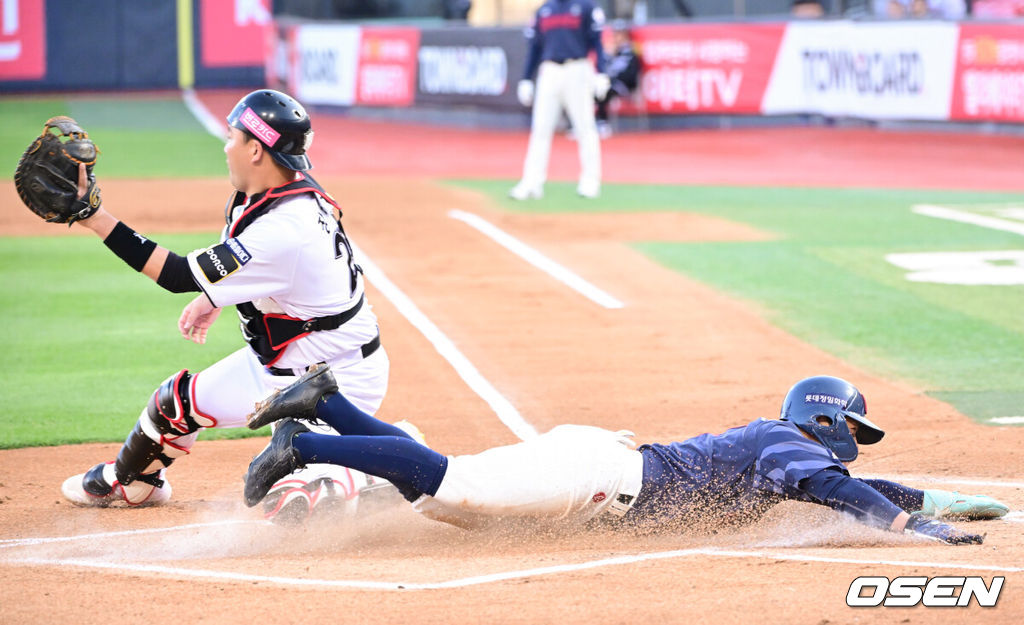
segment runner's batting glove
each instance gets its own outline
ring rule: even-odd
[[[611,85],[609,77],[605,74],[599,73],[594,76],[594,94],[596,99],[603,100],[608,93]]]
[[[903,532],[952,545],[969,544],[982,544],[985,536],[964,532],[944,523],[934,520],[929,520],[914,513],[907,522]]]
[[[533,104],[534,90],[534,86],[533,81],[524,79],[519,81],[517,88],[517,97],[522,106],[529,107]]]

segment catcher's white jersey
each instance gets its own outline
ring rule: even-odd
[[[333,216],[331,206],[310,192],[280,199],[274,208],[254,221],[236,237],[228,237],[229,228],[225,228],[221,244],[192,252],[187,259],[197,283],[216,306],[222,307],[250,301],[264,314],[281,314],[300,319],[329,316],[349,310],[358,304],[363,296],[363,277],[355,268],[347,240]],[[343,366],[361,360],[360,348],[378,334],[377,320],[370,305],[364,302],[356,315],[335,330],[313,332],[290,343],[273,365],[282,368],[297,368],[320,362]],[[235,208],[235,219],[247,208],[243,205]]]

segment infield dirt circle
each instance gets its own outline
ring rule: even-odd
[[[81,509],[62,501],[59,490],[64,479],[116,454],[116,443],[0,451],[0,623],[354,623],[840,623],[1016,623],[1024,613],[1024,553],[1019,519],[962,525],[988,534],[984,546],[951,548],[862,528],[814,505],[786,503],[752,528],[662,535],[537,533],[521,528],[474,533],[427,521],[404,505],[356,522],[290,531],[261,522],[259,513],[241,505],[241,474],[267,440],[201,441],[168,472],[176,493],[170,505],[154,509]],[[521,165],[526,134],[429,128],[316,115],[315,174],[345,208],[345,227],[357,244],[539,432],[566,422],[632,429],[640,442],[666,442],[774,416],[783,394],[800,376],[827,373],[853,380],[871,401],[872,416],[889,432],[883,444],[863,449],[854,471],[998,496],[1018,511],[1024,506],[1022,428],[981,426],[904,382],[878,379],[767,324],[754,308],[658,265],[626,245],[639,240],[701,241],[755,239],[770,236],[742,224],[684,213],[531,216],[504,212],[482,195],[439,183],[437,177],[515,178]],[[1006,137],[808,129],[618,135],[604,143],[605,181],[1024,190],[1019,166],[1024,140]],[[469,453],[519,440],[374,284],[367,287],[393,367],[388,395],[378,416],[386,420],[412,419],[445,454]],[[227,180],[164,181],[102,180],[104,200],[111,211],[144,234],[218,229]],[[849,582],[859,575],[999,575],[1007,578],[997,608],[847,608]],[[626,302],[622,309],[603,309],[447,215],[452,208],[479,215]],[[5,182],[0,234],[65,234],[34,220]],[[576,171],[575,144],[558,137],[552,154],[552,179],[572,180]],[[218,117],[236,101],[237,93],[203,96]],[[221,322],[211,331],[236,332],[232,324]]]

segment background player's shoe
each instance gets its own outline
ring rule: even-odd
[[[613,133],[611,125],[606,121],[600,120],[596,122],[598,134],[601,139],[607,139],[611,137]]]
[[[247,424],[250,429],[256,429],[287,417],[310,420],[314,420],[314,408],[321,397],[338,392],[338,386],[329,366],[324,363],[314,366],[290,385],[257,404],[256,409],[247,419]]]
[[[127,486],[120,485],[114,474],[114,462],[100,463],[85,473],[69,477],[62,485],[62,495],[74,505],[93,507],[105,507],[121,502],[130,506],[146,506],[162,504],[171,498],[172,488],[164,478],[164,470],[150,474],[141,476]]]
[[[539,199],[543,198],[543,190],[540,188],[526,185],[521,182],[509,191],[508,196],[512,199],[522,201],[532,199]]]
[[[251,462],[245,477],[244,493],[246,505],[251,507],[263,500],[273,485],[299,468],[304,466],[292,444],[292,439],[298,434],[310,431],[304,425],[292,419],[283,419],[277,425],[269,445]]]
[[[919,512],[923,515],[936,518],[990,519],[1002,517],[1009,512],[1009,507],[991,497],[983,495],[964,495],[954,491],[932,490],[925,490],[923,507]]]
[[[577,186],[577,194],[581,197],[587,199],[595,199],[599,197],[600,193],[600,185],[584,184],[582,183]]]

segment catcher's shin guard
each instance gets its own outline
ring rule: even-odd
[[[129,485],[141,476],[148,475],[167,467],[177,458],[188,454],[199,430],[213,424],[212,420],[193,412],[190,392],[192,377],[187,370],[182,370],[168,378],[152,395],[146,408],[122,447],[115,464],[115,473],[118,481],[123,485]]]
[[[133,505],[162,503],[170,498],[171,489],[164,479],[164,470],[178,458],[188,453],[202,427],[216,425],[212,419],[198,414],[193,410],[191,399],[192,377],[187,370],[182,370],[166,379],[153,395],[126,439],[114,462],[97,465],[84,474],[74,476],[65,481],[62,491],[67,499],[78,505],[103,506],[121,500]]]

